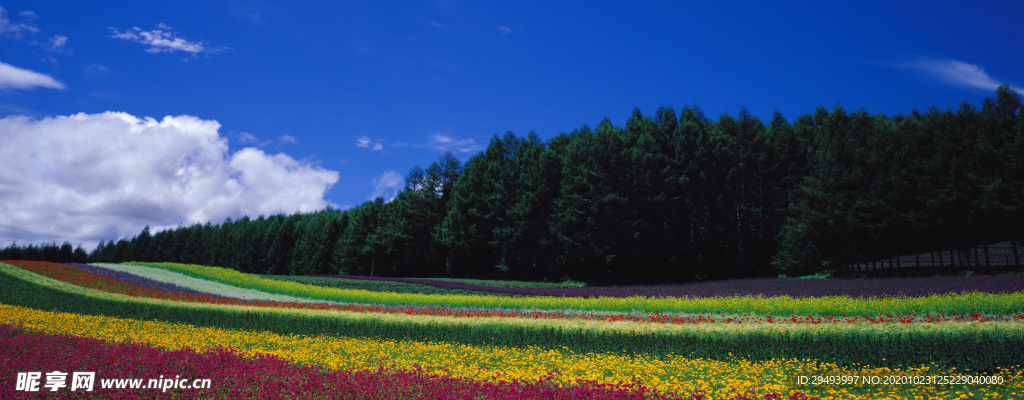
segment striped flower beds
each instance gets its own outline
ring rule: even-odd
[[[800,388],[796,381],[801,376],[918,376],[960,374],[933,366],[898,368],[845,367],[811,360],[777,360],[753,362],[740,359],[725,362],[677,357],[641,357],[610,354],[584,354],[535,348],[526,349],[408,341],[394,341],[326,336],[292,336],[258,332],[196,327],[189,325],[43,311],[0,305],[0,323],[21,325],[30,330],[51,334],[93,338],[112,343],[140,342],[168,350],[194,349],[203,353],[216,352],[218,348],[234,348],[233,353],[249,358],[271,355],[302,365],[317,365],[332,371],[375,371],[386,375],[399,371],[418,371],[428,376],[466,378],[502,386],[546,383],[572,391],[578,388],[606,388],[636,394],[641,387],[657,389],[678,398],[747,399],[798,398],[813,393],[814,387]],[[899,399],[928,398],[955,398],[956,392],[974,393],[973,398],[1014,398],[1024,394],[1024,381],[1020,369],[995,372],[1004,378],[1005,384],[964,386],[946,385],[851,385],[826,387],[827,398],[853,399],[871,396]],[[205,375],[198,370],[187,375],[203,378],[222,376],[217,374]],[[150,376],[149,370],[141,367],[130,376]],[[629,387],[619,382],[633,383]],[[301,390],[292,385],[291,390]]]
[[[967,314],[903,315],[881,314],[877,316],[761,316],[746,314],[737,316],[717,315],[680,315],[657,313],[589,312],[573,310],[555,311],[533,310],[464,308],[428,306],[399,306],[364,304],[311,305],[305,302],[266,302],[255,300],[239,304],[282,307],[309,308],[376,313],[392,313],[457,317],[467,317],[557,319],[574,319],[594,321],[624,321],[681,324],[716,323],[830,324],[845,323],[877,323],[1002,322],[1024,320],[1024,314],[1000,315]],[[153,290],[134,294],[140,296],[158,298],[167,298],[167,292],[195,294],[191,301],[223,303],[226,297],[244,298],[253,291],[241,289],[234,293],[223,289],[217,291],[224,296],[203,297],[211,294],[191,289],[191,287],[209,287],[216,283],[183,276],[182,284],[190,287],[184,287],[166,282],[168,276],[173,277],[169,271],[160,281],[147,278],[162,275],[154,272],[163,270],[140,266],[104,265],[100,267],[82,264],[64,264],[41,262],[24,262],[14,261],[8,263],[71,283],[90,281],[89,287],[120,294],[120,283],[129,283]],[[59,272],[71,267],[85,271],[87,275]]]
[[[993,293],[1004,293],[1024,290],[1024,273],[1000,275],[914,277],[862,279],[817,279],[763,278],[666,285],[545,288],[501,287],[438,279],[351,276],[347,275],[307,275],[312,277],[412,283],[447,288],[484,292],[540,296],[607,297],[682,297],[709,298],[727,296],[787,296],[796,298],[845,296],[856,298],[907,296],[923,296],[974,292]]]
[[[1019,365],[1024,305],[1020,293],[948,295],[908,299],[938,312],[841,316],[814,314],[778,316],[753,312],[688,314],[645,311],[653,305],[698,302],[715,311],[745,303],[729,299],[606,299],[545,298],[564,301],[560,309],[489,308],[407,304],[323,304],[240,300],[236,303],[207,302],[155,287],[120,287],[130,284],[111,275],[79,275],[91,267],[40,265],[11,269],[0,264],[0,301],[35,307],[0,306],[0,322],[34,331],[99,339],[109,343],[147,343],[166,351],[190,348],[208,356],[224,349],[248,360],[271,355],[290,365],[303,366],[325,373],[374,374],[388,378],[408,373],[432,383],[444,378],[471,385],[490,384],[496,387],[490,398],[501,398],[509,387],[527,394],[534,388],[556,399],[588,392],[580,398],[659,398],[663,396],[698,399],[853,398],[1015,398],[1024,396],[1024,376]],[[338,301],[337,296],[353,292],[290,285],[272,286],[256,277],[233,276],[212,268],[158,266],[169,271],[177,268],[225,284],[289,296],[313,297]],[[950,385],[815,384],[800,382],[800,377],[834,376],[887,377],[972,376],[999,376],[1001,384]],[[861,310],[886,305],[889,299],[837,299]],[[796,303],[796,308],[817,304],[821,299],[753,298],[762,302]],[[426,299],[502,301],[511,299],[441,295]],[[635,304],[633,311],[578,307],[582,305]],[[940,310],[952,303],[975,313],[945,313]],[[402,391],[446,398],[446,393],[463,393],[451,388],[446,392]],[[962,361],[975,362],[985,359],[984,367],[953,367]],[[62,279],[58,282],[27,271],[34,269]],[[281,382],[295,393],[305,386]],[[394,298],[423,300],[425,296],[398,296]],[[122,272],[131,275],[136,268],[127,266]],[[534,298],[514,298],[528,304]]]
[[[815,316],[853,316],[876,317],[880,315],[943,314],[949,315],[976,314],[998,315],[1024,311],[1024,291],[1005,293],[974,292],[911,297],[907,296],[859,298],[841,296],[796,298],[787,296],[765,297],[758,296],[700,297],[596,297],[592,298],[539,296],[515,297],[476,295],[431,295],[400,293],[385,293],[362,290],[349,290],[319,287],[265,278],[223,268],[167,263],[144,263],[145,265],[161,268],[199,278],[266,292],[352,303],[406,305],[428,305],[452,307],[521,309],[536,310],[584,310],[709,315],[743,315],[748,313],[756,315]]]

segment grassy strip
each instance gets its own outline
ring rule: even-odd
[[[267,279],[291,282],[327,288],[354,290],[364,290],[376,292],[432,294],[449,294],[470,295],[493,294],[479,291],[442,287],[416,283],[343,278],[278,275],[262,275]],[[501,294],[508,297],[523,296],[516,294]]]
[[[579,353],[617,353],[654,355],[678,354],[698,358],[727,360],[737,356],[757,360],[784,359],[792,358],[826,360],[843,365],[861,364],[883,366],[937,364],[941,366],[978,371],[1016,365],[1024,358],[1024,333],[1020,323],[852,324],[808,325],[776,324],[708,324],[676,325],[624,322],[537,320],[518,318],[464,318],[262,308],[174,302],[106,293],[78,287],[0,263],[0,302],[39,309],[173,322],[233,329],[268,331],[283,334],[313,335],[326,334],[359,337],[521,347],[532,345],[548,348],[566,348]]]
[[[919,297],[900,297],[857,299],[846,297],[793,298],[787,296],[773,297],[744,296],[713,298],[654,298],[638,297],[616,298],[544,297],[512,297],[488,295],[445,295],[406,293],[385,293],[362,290],[334,289],[276,280],[223,268],[169,263],[136,263],[142,265],[163,268],[195,277],[268,292],[296,296],[357,303],[407,305],[434,305],[439,306],[552,310],[557,309],[706,314],[739,314],[750,313],[763,315],[874,316],[881,314],[989,314],[1016,313],[1024,311],[1024,292],[994,294],[977,293],[938,295]]]

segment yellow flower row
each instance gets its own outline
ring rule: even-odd
[[[695,393],[702,393],[712,398],[730,398],[750,389],[762,394],[776,392],[785,394],[797,391],[827,399],[846,399],[861,398],[867,394],[897,399],[969,397],[983,399],[1021,398],[1024,394],[1024,370],[1018,367],[997,372],[1005,382],[1001,385],[930,386],[926,385],[867,386],[863,385],[798,385],[799,376],[918,376],[960,374],[956,371],[940,371],[934,366],[898,368],[845,367],[813,360],[785,360],[751,361],[737,358],[732,361],[717,361],[668,355],[658,357],[602,353],[576,353],[566,349],[518,348],[427,342],[383,340],[322,335],[312,337],[194,326],[183,324],[46,311],[0,304],[0,323],[17,324],[43,332],[96,338],[108,341],[132,340],[170,349],[189,347],[202,351],[218,347],[233,347],[246,354],[264,353],[277,355],[300,363],[318,364],[330,369],[373,369],[381,365],[405,369],[430,368],[431,373],[488,380],[535,380],[554,372],[556,382],[569,386],[580,380],[604,382],[629,382],[635,377],[648,386],[684,396]]]

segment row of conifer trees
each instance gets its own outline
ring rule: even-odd
[[[790,121],[778,112],[766,123],[745,110],[711,120],[697,107],[661,107],[651,117],[636,109],[622,128],[606,119],[592,129],[586,126],[542,141],[536,133],[495,135],[485,149],[462,164],[449,152],[426,168],[412,168],[396,198],[371,201],[349,210],[239,218],[151,233],[148,228],[134,237],[101,243],[88,257],[93,261],[170,261],[223,266],[248,272],[282,274],[350,274],[384,276],[439,276],[544,280],[574,279],[595,282],[652,282],[807,273],[891,256],[1009,241],[1015,248],[1024,235],[1024,121],[1020,94],[1004,84],[978,108],[965,102],[956,110],[931,109],[892,116],[824,107]]]

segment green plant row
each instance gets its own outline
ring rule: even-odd
[[[199,278],[272,293],[355,303],[398,305],[428,305],[439,306],[551,310],[560,309],[693,314],[739,314],[817,316],[865,316],[874,317],[880,314],[906,315],[911,314],[995,314],[1024,312],[1024,292],[1004,293],[975,293],[936,295],[921,297],[853,298],[843,296],[808,298],[742,296],[715,298],[653,298],[639,297],[617,298],[546,297],[542,296],[513,297],[493,295],[386,293],[364,290],[328,288],[266,278],[225,268],[169,263],[133,263],[139,265],[162,268]]]
[[[519,319],[515,318],[464,318],[265,308],[177,302],[112,294],[80,287],[0,264],[0,302],[39,309],[172,322],[246,330],[263,330],[283,334],[316,335],[321,334],[403,340],[437,341],[508,346],[536,346],[555,349],[566,349],[580,353],[679,354],[697,358],[727,360],[738,356],[756,360],[779,359],[807,359],[850,365],[892,366],[929,364],[975,371],[993,371],[998,367],[1015,366],[1024,356],[1024,332],[1018,323],[864,324],[815,325],[723,324],[672,325]]]
[[[308,285],[327,288],[355,290],[365,290],[377,292],[433,294],[446,294],[479,295],[485,292],[471,290],[450,288],[416,283],[376,280],[328,277],[275,275],[263,275],[264,278],[282,281],[293,282]],[[523,296],[518,294],[500,294],[500,296],[513,297]]]

